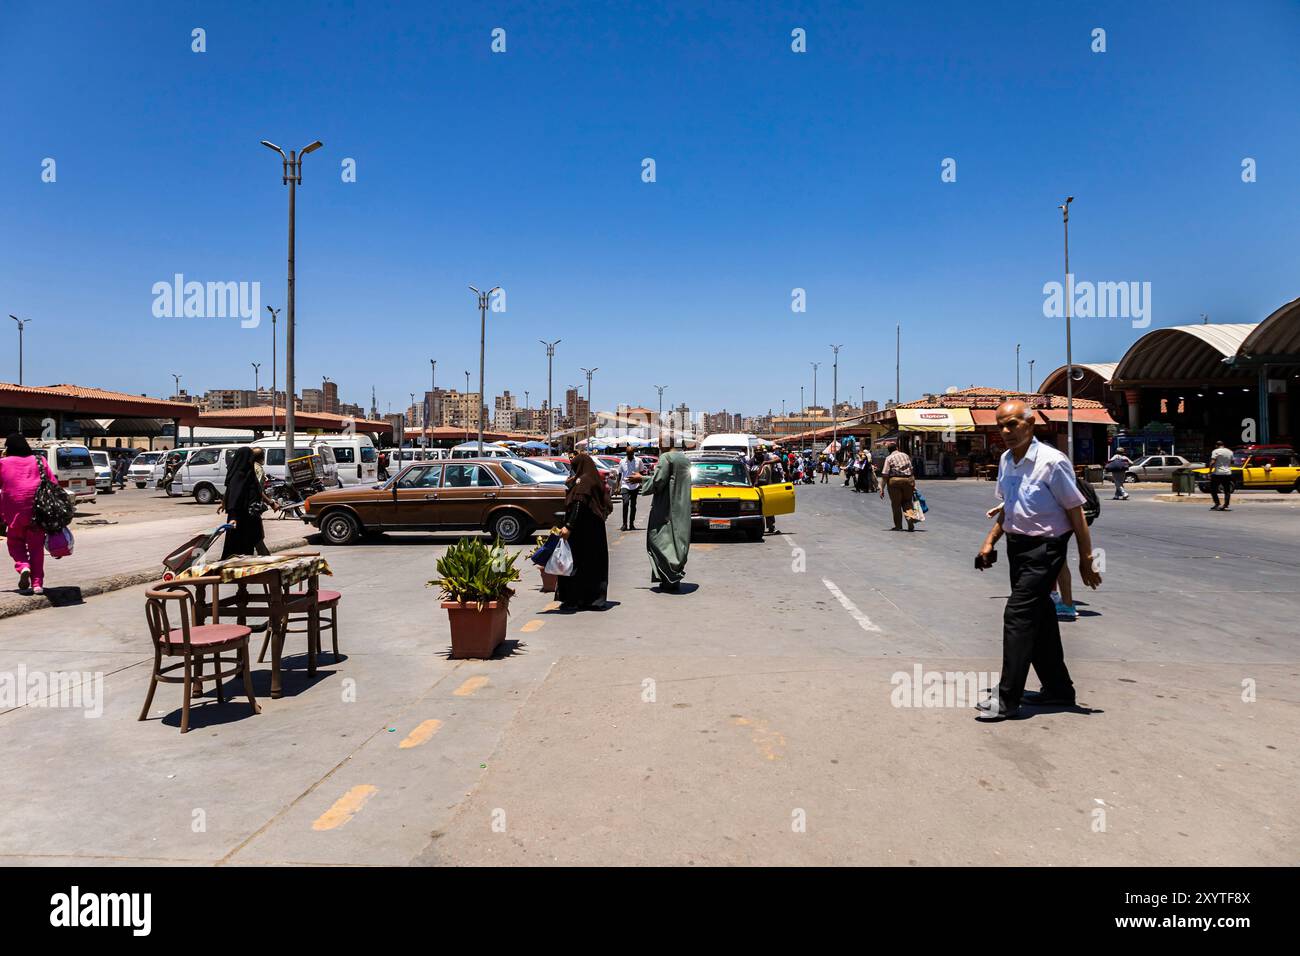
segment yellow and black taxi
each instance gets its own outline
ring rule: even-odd
[[[1291,446],[1275,445],[1248,445],[1234,451],[1231,468],[1234,489],[1261,490],[1275,490],[1281,493],[1289,493],[1300,489],[1300,456]],[[1198,488],[1203,492],[1209,492],[1210,466],[1193,469]]]
[[[751,481],[746,460],[740,455],[724,452],[687,454],[691,469],[692,530],[726,531],[731,530],[744,531],[750,540],[761,541],[766,517],[793,513],[795,509],[794,485],[790,481],[756,487]]]

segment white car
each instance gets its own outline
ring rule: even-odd
[[[96,473],[95,483],[97,492],[109,494],[113,493],[113,473],[111,460],[107,451],[92,450],[90,454]]]
[[[155,467],[162,459],[166,452],[144,452],[138,455],[132,460],[127,473],[127,481],[134,482],[137,489],[144,489],[153,479]]]
[[[1146,456],[1131,465],[1127,473],[1127,482],[1146,481],[1155,481],[1166,482],[1171,480],[1178,469],[1205,467],[1203,462],[1192,462],[1182,456],[1162,454]]]

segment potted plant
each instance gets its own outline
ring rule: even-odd
[[[489,658],[505,637],[509,600],[515,591],[508,585],[519,580],[519,572],[515,565],[519,553],[510,554],[499,542],[489,546],[479,539],[464,538],[448,548],[436,565],[439,578],[427,583],[440,589],[442,606],[449,614],[453,658]]]
[[[547,573],[543,565],[537,565],[537,567],[542,579],[541,593],[554,593],[557,585],[558,575]],[[536,548],[528,555],[531,562],[534,557],[546,544],[551,535],[537,535],[536,540]]]

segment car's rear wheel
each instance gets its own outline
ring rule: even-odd
[[[137,489],[146,489],[146,482],[135,482]]]
[[[195,499],[199,504],[208,505],[214,503],[217,499],[216,489],[212,486],[207,484],[202,484],[195,488],[194,495]]]
[[[506,511],[496,516],[492,522],[492,534],[504,544],[510,545],[518,543],[526,536],[527,526],[522,516],[516,512]]]
[[[360,527],[358,521],[349,513],[342,511],[336,511],[326,515],[321,521],[320,530],[327,542],[333,545],[350,545],[356,541],[360,533]]]

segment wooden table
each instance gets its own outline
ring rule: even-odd
[[[271,698],[282,697],[282,652],[290,614],[306,614],[308,622],[308,675],[315,676],[319,651],[320,623],[318,596],[319,575],[332,573],[319,552],[303,550],[271,556],[264,565],[223,562],[208,568],[202,576],[177,577],[177,583],[193,584],[196,588],[195,606],[198,623],[204,623],[210,614],[212,623],[220,623],[222,614],[232,617],[241,625],[247,625],[249,619],[265,619],[270,630],[272,657]],[[222,598],[220,592],[221,586],[234,584],[235,594]],[[306,592],[291,591],[292,585],[306,581]],[[250,593],[249,585],[260,585],[264,590],[261,594]],[[208,600],[207,587],[212,587],[212,599]]]

